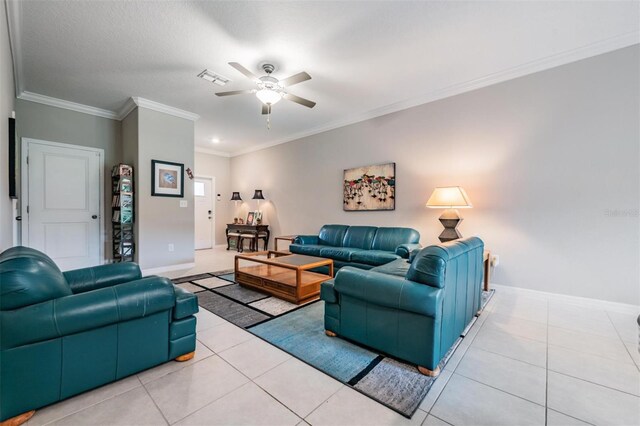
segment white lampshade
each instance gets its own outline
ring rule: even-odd
[[[277,103],[281,98],[281,94],[273,90],[265,88],[258,91],[256,93],[257,98],[266,105],[273,105]]]
[[[450,187],[436,187],[425,205],[431,208],[471,208],[472,206],[469,198],[463,188],[456,186]]]

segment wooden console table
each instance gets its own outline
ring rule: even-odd
[[[250,234],[254,235],[255,245],[252,243],[251,248],[257,250],[258,239],[258,235],[262,233],[266,233],[265,244],[265,250],[267,249],[270,233],[268,225],[258,225],[236,224],[227,224],[226,234],[227,242],[227,250],[230,249],[231,238],[237,238],[236,251],[242,251],[240,234]]]

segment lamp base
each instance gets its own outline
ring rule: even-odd
[[[459,214],[456,209],[447,209],[439,218],[439,220],[445,228],[439,236],[439,241],[444,242],[455,240],[461,238],[462,234],[456,228],[463,219]]]

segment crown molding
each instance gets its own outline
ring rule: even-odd
[[[117,120],[119,119],[119,115],[112,111],[94,107],[43,95],[26,91],[24,91],[16,97],[19,99],[30,101],[42,104],[88,114],[100,117]]]
[[[171,115],[193,121],[197,121],[200,117],[199,115],[183,110],[166,105],[140,97],[132,97],[133,102],[139,107],[141,107],[168,114]]]
[[[22,69],[23,71],[21,30],[22,26],[22,2],[17,0],[7,0],[5,3],[5,8],[7,16],[8,33],[10,49],[13,62],[13,74],[15,89],[14,95],[17,96],[23,92],[23,88]]]
[[[194,145],[194,151],[200,153],[201,153],[218,156],[227,158],[231,157],[231,154],[227,152],[220,151],[214,150],[208,148],[202,147],[196,145],[195,147]]]
[[[231,153],[231,157],[238,156],[262,150],[310,136],[403,110],[457,95],[542,71],[627,47],[640,43],[640,32],[636,31],[609,38],[601,41],[574,49],[562,52],[465,82],[434,91],[421,96],[398,102],[341,120],[336,121],[301,132],[292,135],[275,141],[266,143]]]
[[[118,120],[122,121],[125,118],[137,107],[137,105],[133,99],[134,98],[128,98],[123,107],[119,110],[117,114],[118,116]]]

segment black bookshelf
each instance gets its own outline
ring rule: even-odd
[[[112,257],[114,262],[118,262],[133,261],[135,252],[134,235],[134,203],[133,170],[131,166],[123,164],[118,164],[112,168]]]

